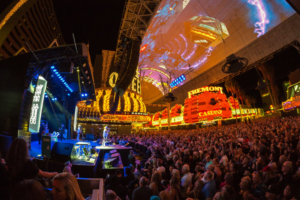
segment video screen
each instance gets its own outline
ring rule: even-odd
[[[145,81],[154,84],[163,94],[161,80],[169,81],[170,75],[172,80],[176,79],[189,69],[193,69],[183,84],[222,61],[227,57],[248,45],[256,39],[262,36],[295,13],[295,12],[285,0],[277,0],[273,1],[267,0],[163,0],[144,35],[141,47],[139,66]]]

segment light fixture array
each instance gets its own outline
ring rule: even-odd
[[[81,96],[83,97],[87,97],[87,93],[83,94],[82,92]]]
[[[51,66],[51,69],[52,71],[60,80],[66,87],[70,92],[74,92],[73,91],[69,86],[68,84],[60,74],[57,69],[56,70],[54,66]]]
[[[171,82],[170,86],[173,88],[175,86],[179,84],[185,80],[186,80],[186,77],[183,75],[179,76],[178,78]]]

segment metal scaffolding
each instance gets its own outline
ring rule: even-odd
[[[121,60],[123,53],[123,49],[122,42],[125,37],[136,38],[143,38],[144,34],[146,31],[159,6],[162,0],[126,0],[124,8],[119,33],[117,42],[117,46],[115,55],[114,66],[120,65]]]

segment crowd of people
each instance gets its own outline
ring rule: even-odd
[[[145,159],[140,160],[138,165],[133,151],[129,157],[132,168],[126,170],[126,178],[119,172],[107,179],[105,189],[111,196],[111,200],[119,199],[144,200],[153,199],[170,200],[192,199],[205,200],[213,199],[218,200],[245,200],[262,199],[273,200],[282,199],[287,200],[300,199],[300,157],[300,143],[299,139],[300,117],[271,117],[250,122],[220,127],[214,127],[202,129],[186,130],[154,131],[141,133],[124,139],[148,146]]]
[[[211,200],[248,200],[261,199],[272,200],[285,199],[283,200],[300,199],[300,145],[299,137],[300,117],[271,117],[247,123],[242,123],[220,127],[213,127],[202,129],[141,132],[130,136],[111,136],[113,141],[124,140],[147,146],[147,151],[142,159],[137,160],[138,149],[133,148],[128,157],[131,166],[122,171],[117,170],[115,174],[105,177],[105,194],[107,200]],[[26,199],[83,200],[78,183],[71,170],[72,164],[67,162],[63,173],[41,171],[30,158],[25,140],[16,138],[11,145],[6,160],[0,158],[0,199]],[[36,177],[47,178],[52,178],[52,194],[49,198],[41,183],[37,181]]]
[[[26,141],[20,138],[16,138],[12,143],[9,149],[8,155],[6,160],[0,157],[0,200],[44,200],[48,199],[59,200],[84,200],[82,195],[76,178],[72,173],[70,168],[71,164],[67,162],[63,173],[51,172],[47,172],[40,170],[34,162],[30,159]],[[41,180],[45,180],[43,178],[47,179],[52,178],[52,189],[50,193],[46,191],[41,183]]]

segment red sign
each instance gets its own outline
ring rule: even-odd
[[[196,123],[200,121],[209,121],[213,120],[220,119],[230,118],[232,115],[230,104],[228,102],[226,96],[222,92],[222,90],[217,87],[202,87],[206,89],[205,90],[203,89],[202,93],[201,93],[197,96],[190,95],[191,97],[185,100],[184,109],[184,119],[185,123]],[[216,89],[214,88],[218,88],[217,92],[213,92],[212,89]],[[210,90],[208,89],[213,88]]]
[[[149,116],[133,115],[116,115],[106,114],[101,116],[101,121],[112,121],[129,122],[147,122],[151,121],[151,117]]]

